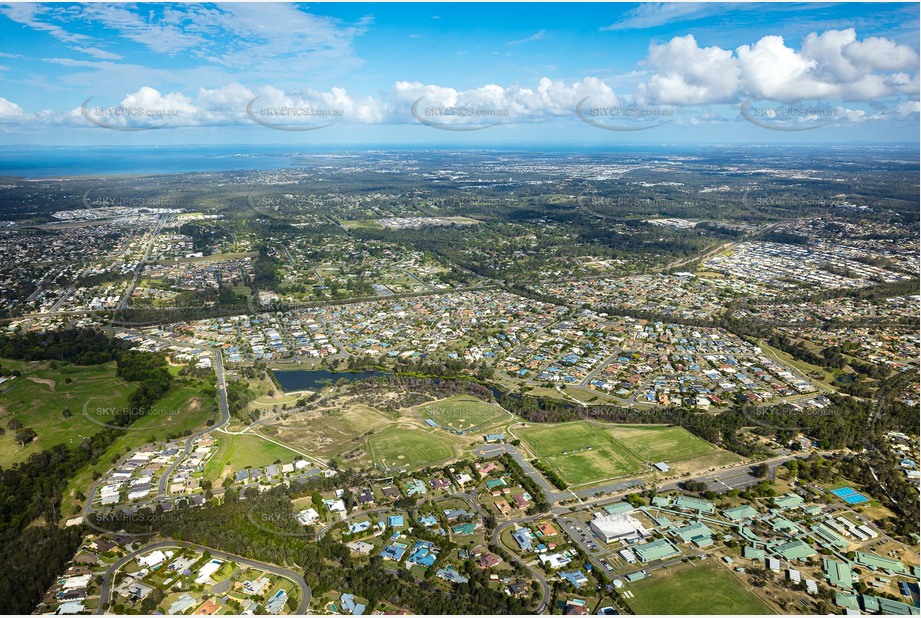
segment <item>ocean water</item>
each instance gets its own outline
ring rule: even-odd
[[[718,163],[721,157],[734,163],[774,156],[787,160],[798,157],[806,160],[834,158],[854,162],[884,161],[890,166],[907,166],[916,170],[918,149],[917,144],[768,145],[760,147],[733,145],[608,144],[604,145],[509,145],[505,147],[474,146],[460,147],[448,144],[400,144],[384,147],[377,144],[339,146],[321,145],[110,146],[0,146],[0,176],[35,178],[83,176],[180,174],[185,173],[271,170],[302,166],[311,155],[333,156],[373,154],[386,157],[402,153],[448,153],[454,162],[459,153],[466,153],[473,162],[480,156],[511,155],[518,154],[547,157],[551,155],[614,158],[629,156],[647,157],[654,155],[696,155]]]
[[[319,148],[312,150],[302,148],[263,146],[231,146],[221,145],[196,147],[40,147],[10,146],[0,147],[0,176],[17,176],[29,178],[61,177],[70,176],[131,175],[136,174],[151,175],[199,172],[217,172],[243,170],[266,170],[284,168],[294,165],[299,156],[326,151]]]

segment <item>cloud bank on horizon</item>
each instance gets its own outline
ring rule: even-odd
[[[839,129],[865,127],[864,135],[905,135],[905,126],[918,128],[919,88],[918,20],[904,5],[803,5],[653,3],[638,5],[495,5],[496,12],[518,13],[518,24],[477,14],[462,5],[381,5],[207,4],[198,5],[16,4],[0,6],[0,132],[10,138],[47,132],[76,136],[101,127],[125,131],[164,128],[268,127],[299,133],[338,124],[370,128],[426,124],[456,131],[504,124],[510,129],[593,125],[616,130],[642,129],[653,116],[677,127],[709,126],[716,135],[730,136],[746,119],[790,130],[830,124]]]

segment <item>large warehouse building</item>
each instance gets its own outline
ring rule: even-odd
[[[646,530],[642,523],[627,513],[620,513],[612,515],[596,516],[590,523],[591,528],[606,544],[615,541],[624,541],[631,542],[644,538]]]

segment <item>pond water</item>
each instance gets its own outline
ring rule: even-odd
[[[327,370],[273,370],[273,374],[284,392],[307,390],[315,391],[341,379],[345,379],[350,382],[368,378],[393,375],[392,373],[381,371],[336,372]]]
[[[332,371],[324,369],[320,370],[271,370],[284,392],[300,391],[304,390],[315,391],[319,390],[342,379],[352,382],[374,377],[383,377],[399,375],[389,371],[374,370],[356,371]],[[497,401],[506,394],[512,397],[521,397],[515,393],[510,393],[492,385],[487,385]],[[436,385],[441,382],[441,378],[432,378]]]

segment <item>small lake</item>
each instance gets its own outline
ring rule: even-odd
[[[325,370],[271,370],[274,376],[284,392],[300,391],[304,390],[317,391],[341,379],[351,382],[374,377],[387,377],[398,375],[392,372],[378,370],[356,371],[331,371]],[[520,397],[520,395],[509,393],[495,386],[487,385],[497,401],[506,394],[514,397]],[[439,384],[442,378],[433,378],[434,384]]]
[[[273,370],[273,374],[284,392],[307,390],[314,391],[319,390],[341,379],[345,379],[350,382],[375,377],[389,376],[393,373],[381,371],[336,372],[327,370]]]

